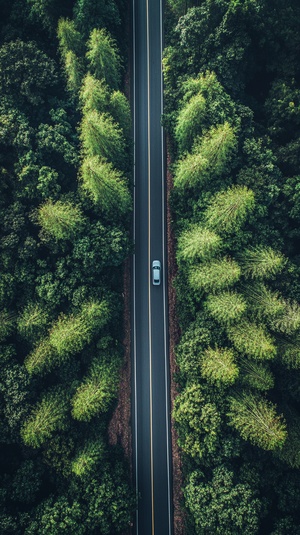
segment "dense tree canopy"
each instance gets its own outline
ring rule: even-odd
[[[299,506],[290,509],[289,504],[297,500],[293,478],[299,479],[299,460],[298,456],[300,420],[299,369],[300,328],[299,229],[299,95],[300,88],[299,37],[300,9],[298,1],[238,0],[210,0],[190,1],[168,0],[166,4],[166,45],[163,63],[165,87],[165,113],[163,118],[168,134],[168,147],[174,180],[170,197],[178,270],[174,283],[177,303],[177,315],[181,336],[175,352],[179,370],[176,376],[179,393],[175,401],[174,415],[183,462],[186,532],[190,535],[207,533],[275,535],[300,532]]]
[[[91,0],[13,0],[1,6],[0,37],[0,212],[1,219],[0,246],[0,468],[0,534],[115,534],[127,531],[135,505],[131,488],[128,466],[122,448],[110,446],[107,429],[117,398],[122,358],[123,272],[125,260],[130,250],[131,178],[130,107],[124,89],[124,71],[127,61],[126,11],[122,0],[95,3]]]

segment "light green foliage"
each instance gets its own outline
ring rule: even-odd
[[[80,56],[83,52],[84,48],[84,44],[81,33],[76,29],[74,21],[69,19],[61,18],[58,22],[57,34],[59,43],[59,47],[62,55],[64,58],[69,51],[78,56]]]
[[[256,324],[249,321],[245,320],[238,324],[228,327],[227,332],[229,338],[239,352],[244,353],[258,360],[266,360],[274,358],[276,354],[276,349],[273,338],[269,334],[262,325]]]
[[[43,373],[64,362],[73,354],[82,350],[84,346],[91,342],[92,337],[107,323],[109,316],[109,310],[107,302],[104,300],[100,302],[94,300],[84,304],[81,309],[77,314],[66,315],[62,314],[54,324],[49,332],[48,338],[43,339],[29,355],[25,358],[25,366],[30,374],[38,374]]]
[[[215,405],[206,401],[202,393],[199,385],[194,384],[189,386],[180,394],[175,398],[173,416],[177,425],[179,436],[178,443],[186,453],[190,455],[196,459],[200,459],[215,451],[218,439],[218,434],[221,422],[221,418]]]
[[[44,442],[52,436],[55,431],[64,429],[66,422],[67,405],[66,400],[62,392],[47,393],[32,412],[28,419],[23,426],[21,430],[21,435],[25,444],[34,448],[40,447]]]
[[[97,79],[89,73],[85,77],[83,81],[79,96],[81,104],[83,109],[83,113],[85,114],[93,110],[95,110],[100,113],[103,113],[107,111],[109,102],[109,90],[107,86],[103,80],[99,80]]]
[[[126,214],[131,208],[131,199],[128,187],[122,176],[121,172],[117,170],[109,163],[96,156],[94,157],[88,157],[84,159],[81,170],[82,184],[84,189],[91,197],[95,203],[99,205],[104,212],[113,212],[122,214]]]
[[[272,389],[274,386],[274,377],[267,364],[250,360],[243,357],[240,361],[240,377],[241,381],[251,387],[261,391],[266,391]]]
[[[67,82],[67,86],[70,91],[77,95],[77,94],[81,87],[84,70],[82,62],[78,57],[73,51],[69,50],[65,54],[63,58],[64,62],[64,68],[66,76]]]
[[[35,347],[32,352],[27,355],[25,359],[24,364],[27,370],[30,375],[35,374],[41,374],[52,367],[57,363],[57,358],[54,350],[50,343],[48,338],[47,338],[40,341]]]
[[[266,450],[274,450],[283,446],[287,438],[286,424],[282,416],[278,416],[275,406],[264,398],[260,396],[245,392],[239,396],[230,398],[230,409],[228,415],[230,425],[239,432],[243,439],[248,440],[253,444],[258,446]]]
[[[187,102],[178,114],[175,136],[179,145],[179,149],[181,153],[191,150],[196,138],[202,132],[202,121],[205,114],[205,98],[200,94],[196,94]]]
[[[118,89],[120,82],[120,69],[121,67],[120,58],[115,41],[105,29],[98,29],[94,28],[90,35],[87,45],[88,49],[86,56],[92,73],[96,78],[105,80],[109,87],[113,89]]]
[[[249,304],[259,319],[272,321],[271,320],[284,312],[285,305],[282,297],[278,292],[270,290],[269,288],[262,283],[255,283],[247,284],[243,289],[244,294]]]
[[[201,360],[201,374],[203,378],[207,379],[208,382],[219,385],[225,385],[227,386],[233,384],[236,380],[239,374],[239,369],[235,362],[233,350],[229,349],[215,347],[214,349],[210,347],[205,351]]]
[[[119,362],[117,358],[113,358],[111,365],[107,362],[99,360],[95,360],[92,365],[89,373],[77,390],[72,400],[72,415],[74,419],[87,422],[96,416],[107,411],[111,403],[116,397],[119,379]]]
[[[198,150],[202,157],[208,162],[210,175],[217,176],[222,174],[227,168],[229,162],[237,146],[237,139],[232,126],[227,122],[211,128],[199,141]]]
[[[206,182],[213,176],[218,176],[226,170],[233,153],[236,148],[237,140],[233,129],[227,121],[225,123],[211,128],[201,137],[195,139],[191,152],[181,159],[177,165],[174,181],[174,185],[178,187],[195,186],[200,185]]]
[[[237,232],[245,221],[248,215],[254,209],[254,192],[243,186],[234,186],[224,191],[219,192],[213,199],[204,214],[205,223],[207,227],[221,233],[224,232]]]
[[[202,69],[201,70],[196,78],[192,77],[183,82],[182,89],[183,87],[184,95],[183,100],[187,101],[195,94],[199,93],[205,98],[205,113],[202,124],[203,132],[207,131],[212,126],[216,126],[222,124],[226,121],[235,126],[240,127],[240,119],[237,115],[236,110],[236,104],[228,94],[218,79],[215,72],[207,70],[204,73]],[[246,112],[251,114],[249,108]]]
[[[110,102],[109,106],[110,112],[114,119],[120,126],[123,132],[126,139],[129,139],[131,134],[131,113],[130,106],[128,100],[124,94],[120,91],[114,91],[111,95]]]
[[[181,233],[178,239],[177,250],[177,258],[178,262],[183,261],[191,263],[198,259],[202,260],[211,258],[217,253],[218,253],[221,247],[221,238],[214,232],[199,225],[194,225]]]
[[[239,479],[236,474],[225,466],[219,466],[212,471],[212,479],[208,479],[208,475],[196,470],[190,474],[188,479],[188,483],[184,490],[184,494],[187,506],[194,518],[195,522],[195,531],[196,535],[212,534],[217,535],[253,535],[258,533],[261,505],[256,489],[245,479]]]
[[[61,315],[50,331],[49,336],[49,341],[51,345],[55,350],[59,356],[63,357],[75,352],[80,351],[85,345],[91,341],[93,335],[107,323],[109,316],[109,310],[107,302],[104,300],[100,302],[92,301],[84,304],[80,312],[76,315],[68,315],[70,316]]]
[[[282,300],[284,304],[284,309],[282,314],[278,315],[273,319],[272,324],[272,329],[288,334],[294,333],[295,331],[299,330],[300,326],[300,305],[296,302],[290,302]]]
[[[105,448],[103,440],[99,436],[96,440],[88,440],[85,444],[83,449],[79,452],[75,458],[72,463],[72,472],[78,476],[78,477],[82,478],[94,471],[99,463],[103,459],[105,452]]]
[[[49,235],[57,240],[64,239],[70,239],[82,228],[84,221],[84,217],[79,208],[75,205],[69,202],[64,202],[60,201],[54,202],[50,200],[39,207],[38,214],[38,222],[46,236]]]
[[[215,292],[233,285],[239,280],[241,271],[239,266],[235,261],[230,258],[224,258],[222,259],[213,261],[191,268],[189,279],[190,285],[195,289],[201,289],[207,292]]]
[[[246,309],[246,302],[242,294],[232,291],[224,291],[216,295],[209,295],[205,303],[205,307],[214,318],[221,323],[228,324],[234,321],[239,319],[244,313]]]
[[[39,333],[43,332],[49,321],[49,319],[47,311],[37,303],[32,302],[27,305],[22,312],[17,321],[18,329],[21,335],[28,339],[35,338]]]
[[[107,114],[99,113],[95,110],[91,110],[84,115],[81,124],[81,138],[83,150],[86,156],[97,156],[112,162],[115,167],[124,168],[124,164],[126,157],[125,141],[120,128],[113,120],[111,116]]]
[[[240,263],[243,274],[247,277],[255,279],[256,278],[269,278],[281,271],[287,260],[281,253],[274,251],[271,247],[263,246],[257,246],[245,250],[241,256]]]
[[[182,159],[177,163],[174,180],[174,186],[178,188],[193,187],[205,183],[209,177],[208,170],[208,162],[202,155],[197,146],[193,152],[188,154]]]

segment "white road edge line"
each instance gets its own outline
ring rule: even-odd
[[[133,341],[134,378],[134,423],[135,459],[135,469],[136,479],[135,486],[136,498],[138,501],[138,448],[137,415],[137,361],[136,338],[136,291],[136,256],[134,250],[133,259],[133,334],[134,332]],[[134,145],[133,150],[133,208],[133,242],[135,247],[136,234],[135,230],[136,226],[136,196],[135,192],[136,180],[136,115],[135,111],[136,103],[136,69],[135,65],[136,61],[135,50],[136,37],[135,24],[135,0],[133,0],[132,14],[133,52],[133,129],[133,141]],[[136,532],[138,535],[138,507],[136,507]]]

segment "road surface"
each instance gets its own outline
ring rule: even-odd
[[[133,112],[135,152],[135,169],[134,230],[135,252],[133,259],[133,292],[132,337],[133,343],[132,368],[134,469],[136,492],[139,497],[134,531],[135,535],[172,535],[173,529],[171,483],[170,419],[167,303],[166,246],[164,164],[164,152],[163,133],[161,125],[162,101],[162,71],[161,66],[162,44],[162,0],[133,0]],[[160,286],[153,286],[151,278],[151,264],[154,259],[162,262],[162,282]]]

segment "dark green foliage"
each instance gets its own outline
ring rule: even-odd
[[[175,414],[187,414],[178,424],[179,445],[183,448],[184,495],[187,533],[282,535],[299,533],[299,370],[300,366],[299,281],[299,226],[300,220],[299,165],[300,86],[299,41],[300,6],[298,1],[234,0],[206,0],[187,2],[168,0],[166,8],[166,47],[164,55],[165,109],[164,124],[167,129],[174,183],[170,198],[178,268],[175,282],[177,313],[181,334],[176,350],[178,394]],[[211,438],[212,424],[203,437],[203,420],[200,413],[189,428],[187,393],[191,387],[201,393],[201,407],[214,403],[222,421],[212,455],[195,456],[200,436],[202,445]],[[240,469],[244,462],[253,469]]]
[[[206,478],[204,474],[199,470],[192,472],[189,477],[188,483],[185,489],[185,497],[187,506],[194,518],[196,534],[240,535],[241,532],[250,535],[258,532],[259,520],[261,508],[261,504],[257,490],[244,478],[238,479],[234,472],[225,466],[221,466],[214,469],[211,479]]]
[[[179,438],[178,443],[186,453],[197,459],[200,459],[208,455],[213,453],[216,449],[221,422],[221,418],[219,413],[215,404],[207,402],[201,391],[201,388],[197,385],[193,384],[180,394],[176,399],[174,406],[173,416],[177,425],[179,426]]]
[[[13,0],[5,5],[1,0],[0,46],[0,324],[0,532],[9,535],[71,534],[124,533],[130,523],[134,504],[122,448],[109,446],[108,427],[117,395],[122,358],[123,264],[130,250],[130,156],[131,152],[129,103],[123,94],[121,60],[115,43],[126,43],[126,32],[116,33],[121,23],[127,28],[126,12],[119,14],[123,2],[95,2],[87,0]],[[112,183],[105,182],[104,209],[86,194],[78,180],[84,155],[80,134],[84,118],[92,111],[105,118],[103,144],[98,143],[93,157],[106,162]],[[81,407],[81,420],[72,418],[73,401],[87,381],[101,381],[101,392],[96,403]],[[107,63],[103,75],[113,88],[93,77],[92,73],[98,76],[104,44],[106,57],[115,60],[115,69],[108,70]],[[95,42],[95,37],[105,36],[103,43]]]

